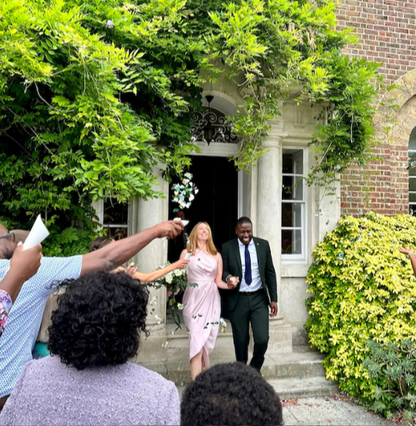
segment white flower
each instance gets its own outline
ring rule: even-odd
[[[182,276],[182,275],[184,271],[178,269],[174,271],[173,272],[174,276],[178,277]]]
[[[189,198],[189,201],[193,201],[195,198],[195,197],[192,193]]]
[[[113,24],[112,20],[107,20],[105,24],[106,28],[111,29],[115,28],[114,27],[114,22]]]
[[[165,279],[168,284],[171,284],[173,281],[173,277],[172,273],[170,273],[166,275]]]
[[[187,178],[190,179],[194,176],[190,173],[188,172],[183,175]]]
[[[399,307],[398,310],[399,313],[403,312],[403,307]]]
[[[199,189],[196,188],[195,190],[195,194],[198,194],[199,190]]]

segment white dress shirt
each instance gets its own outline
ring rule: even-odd
[[[255,245],[253,238],[248,245],[249,252],[251,261],[252,283],[248,286],[245,280],[245,245],[238,239],[239,248],[242,268],[242,278],[240,286],[240,292],[253,292],[258,290],[262,288],[262,284],[259,269],[257,253]]]

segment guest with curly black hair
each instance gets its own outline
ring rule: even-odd
[[[41,360],[28,362],[0,416],[0,425],[29,425],[56,425],[60,424],[83,425],[179,425],[179,397],[175,385],[158,374],[136,364],[128,363],[128,359],[134,357],[138,351],[140,334],[147,334],[146,325],[147,291],[140,283],[123,272],[114,274],[98,272],[84,275],[78,279],[65,281],[61,286],[67,290],[58,297],[58,308],[52,315],[52,322],[49,332],[49,348],[52,355]]]
[[[227,363],[216,365],[201,373],[187,387],[182,398],[181,409],[181,425],[192,426],[220,425],[235,426],[244,425],[248,426],[283,425],[282,408],[280,399],[271,385],[267,383],[255,369],[242,363]]]

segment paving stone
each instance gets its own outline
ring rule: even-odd
[[[382,418],[369,412],[364,408],[355,404],[338,399],[323,397],[318,397],[314,398],[306,398],[298,399],[297,404],[289,404],[283,408],[283,413],[284,423],[286,426],[297,425],[324,425],[339,426],[348,425],[371,426],[396,426],[394,422]]]

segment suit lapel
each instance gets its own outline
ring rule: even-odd
[[[240,274],[242,277],[242,267],[240,253],[239,245],[238,243],[238,239],[235,239],[234,242],[234,253],[236,257],[237,264],[239,268]]]
[[[263,263],[264,257],[261,252],[262,247],[259,241],[255,238],[253,238],[253,241],[255,245],[257,257],[260,274],[263,269]]]

